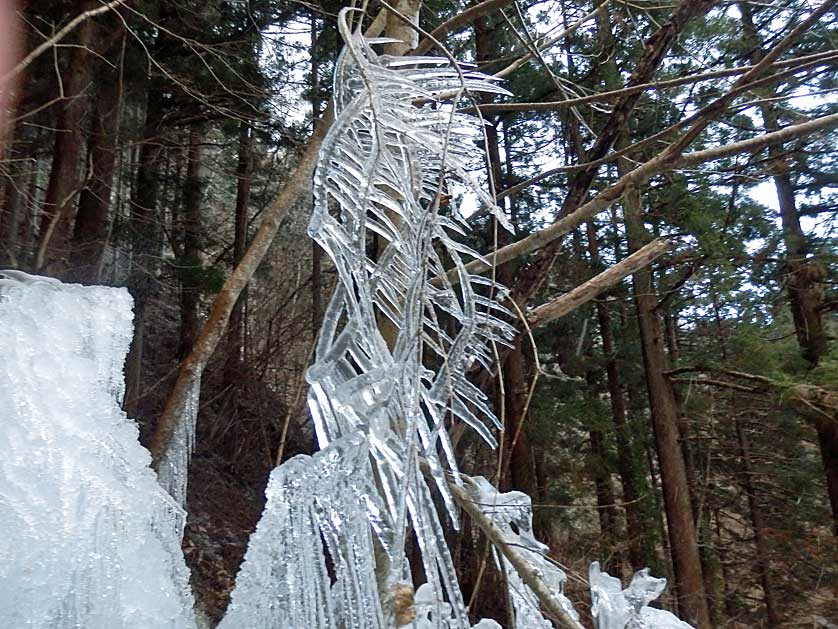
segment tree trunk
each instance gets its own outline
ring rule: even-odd
[[[596,300],[596,311],[603,351],[606,360],[605,367],[611,412],[614,425],[617,450],[617,465],[623,490],[628,538],[628,556],[631,566],[635,571],[656,563],[654,537],[651,533],[654,529],[654,524],[648,521],[642,501],[648,503],[649,499],[645,479],[640,474],[635,449],[626,420],[627,416],[622,380],[619,369],[610,314],[607,302],[603,300]],[[590,220],[587,224],[587,236],[589,252],[594,269],[600,266],[598,241],[594,224]]]
[[[177,265],[180,282],[180,296],[181,312],[179,357],[184,358],[191,350],[200,327],[199,306],[200,292],[202,284],[202,268],[201,251],[202,235],[201,210],[202,198],[201,159],[201,144],[203,140],[203,133],[200,123],[193,123],[190,128],[187,153],[186,174],[184,181],[184,207],[180,222],[181,236],[181,255]]]
[[[824,268],[811,255],[800,222],[790,171],[789,157],[781,143],[768,147],[773,180],[777,194],[786,253],[785,267],[786,273],[786,287],[801,355],[813,369],[829,351],[828,337],[824,326],[821,308],[823,304],[824,292],[821,283],[825,276]],[[833,421],[818,422],[816,428],[833,520],[833,532],[838,538],[838,425]],[[764,56],[749,4],[743,3],[739,5],[745,38],[751,45],[751,62],[757,64]],[[780,129],[776,106],[770,100],[759,107],[767,133]],[[766,95],[770,98],[776,95],[775,89],[770,89]]]
[[[92,20],[87,20],[79,27],[79,43],[73,48],[66,69],[61,72],[62,100],[57,108],[52,163],[38,236],[39,253],[36,271],[67,256],[70,231],[73,219],[74,198],[81,188],[79,176],[83,139],[83,122],[89,108],[89,99],[86,92],[89,88],[91,76],[90,52],[92,48],[95,25]]]
[[[650,269],[646,268],[632,276],[646,381],[657,450],[679,606],[682,617],[700,629],[707,629],[711,626],[693,510],[691,502],[686,467],[679,439],[678,410],[674,393],[665,373],[668,369],[665,352],[665,343]],[[647,238],[641,217],[641,199],[639,190],[630,190],[625,199],[625,218],[630,251],[637,251]]]
[[[80,193],[73,233],[69,276],[71,280],[87,284],[98,283],[98,270],[107,244],[111,195],[116,163],[121,93],[120,77],[117,72],[106,71],[99,74],[99,87],[95,103],[95,114],[88,142],[90,173],[85,186]]]
[[[246,122],[242,121],[239,128],[237,176],[237,188],[234,223],[233,264],[237,265],[243,259],[247,246],[247,237],[248,215],[251,193],[254,137],[252,127]],[[241,365],[245,334],[244,323],[244,314],[248,290],[244,289],[236,301],[230,316],[227,356],[224,372],[226,386],[235,386],[241,374]]]
[[[769,629],[779,627],[781,622],[770,581],[771,570],[768,555],[768,548],[764,536],[764,528],[761,511],[757,501],[756,491],[752,479],[751,457],[748,437],[742,424],[738,419],[734,419],[738,442],[741,461],[743,479],[742,483],[747,496],[754,535],[754,543],[756,552],[755,565],[762,585],[764,602]]]
[[[141,378],[145,325],[145,311],[154,286],[156,271],[159,266],[162,247],[161,223],[158,211],[161,155],[163,151],[163,143],[159,136],[162,128],[162,96],[157,86],[152,86],[149,91],[142,140],[139,150],[136,178],[130,201],[129,229],[131,237],[131,270],[126,284],[134,300],[135,333],[126,363],[126,413],[137,416],[137,402],[141,389]]]

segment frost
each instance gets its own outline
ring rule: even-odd
[[[589,575],[592,603],[591,612],[596,624],[596,629],[691,629],[691,625],[680,620],[668,611],[648,607],[649,603],[659,597],[666,585],[666,579],[651,577],[647,568],[636,572],[628,588],[623,590],[620,580],[602,571],[598,562],[593,562],[590,567]]]
[[[0,436],[0,626],[9,628],[92,629],[185,629],[194,627],[189,575],[180,550],[184,513],[157,483],[147,451],[139,445],[137,426],[119,409],[124,390],[122,367],[132,336],[132,300],[124,289],[76,286],[14,272],[0,272],[0,416],[3,426]]]
[[[312,457],[299,455],[273,470],[266,493],[267,505],[249,545],[228,611],[219,629],[250,629],[299,628],[382,629],[386,626],[377,591],[373,540],[370,524],[379,522],[380,507],[369,469],[369,458],[365,440],[361,436],[351,435],[337,440]]]

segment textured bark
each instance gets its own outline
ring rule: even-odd
[[[683,618],[700,629],[708,629],[711,625],[693,510],[690,498],[687,471],[679,439],[678,410],[672,387],[666,376],[667,364],[662,326],[657,310],[657,298],[652,281],[651,270],[644,268],[633,275],[634,294],[640,332],[643,361],[659,463],[671,552],[680,612]],[[631,190],[625,199],[625,218],[630,250],[637,250],[646,238],[641,216],[641,198],[638,190]]]

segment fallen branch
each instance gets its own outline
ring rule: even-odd
[[[548,323],[569,313],[591,300],[604,291],[612,287],[626,277],[645,267],[671,248],[671,242],[660,238],[649,243],[625,259],[568,292],[534,309],[528,314],[527,319],[530,326],[534,327]]]
[[[243,258],[230,274],[213,302],[212,309],[189,354],[182,363],[175,383],[151,440],[150,448],[155,465],[159,463],[170,441],[177,423],[184,420],[195,382],[199,382],[205,368],[223,335],[236,301],[249,282],[271,245],[280,225],[298,199],[309,191],[314,168],[321,143],[332,121],[333,110],[330,106],[319,123],[297,167],[283,189],[265,212],[261,223]]]
[[[562,605],[557,601],[537,570],[521,555],[519,551],[505,541],[502,531],[483,512],[477,505],[472,497],[463,487],[452,482],[449,486],[453,497],[457,503],[469,516],[473,523],[479,527],[494,546],[510,563],[527,586],[534,594],[545,611],[564,626],[573,629],[583,629],[583,625],[569,615]],[[467,483],[471,480],[467,476],[461,475]]]

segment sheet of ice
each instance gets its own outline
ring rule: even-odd
[[[647,568],[636,572],[628,588],[623,589],[620,580],[601,570],[599,562],[592,562],[589,571],[589,576],[592,604],[591,612],[597,629],[692,629],[691,625],[678,619],[675,615],[667,611],[649,607],[648,604],[659,597],[666,585],[666,579],[651,577]]]
[[[132,301],[126,290],[70,285],[13,272],[0,272],[0,511],[0,627],[47,629],[185,629],[195,627],[189,577],[180,547],[184,514],[157,482],[147,451],[139,445],[137,426],[119,410],[124,388],[122,368],[132,335]]]
[[[273,471],[266,491],[267,503],[261,519],[251,538],[244,561],[237,577],[231,603],[219,629],[386,629],[375,577],[375,558],[371,525],[381,525],[381,509],[372,478],[366,440],[358,435],[347,435],[312,456],[299,455],[284,463]]]

